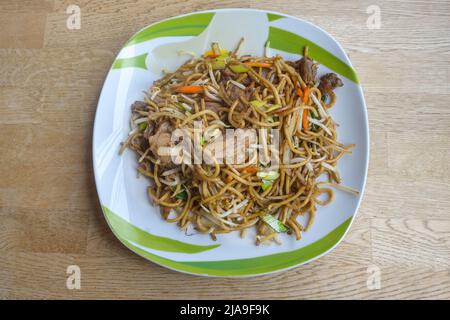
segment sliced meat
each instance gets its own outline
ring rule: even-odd
[[[147,108],[147,104],[145,102],[141,101],[135,101],[131,106],[131,108],[132,112],[139,111],[145,111]]]
[[[209,110],[213,111],[217,113],[221,110],[218,110],[224,106],[220,103],[218,102],[208,101],[206,102],[205,103],[205,108]]]
[[[161,147],[171,147],[171,135],[173,128],[169,122],[166,121],[159,124],[154,134],[149,136],[148,140],[151,151],[156,158],[159,159],[162,165],[171,164],[171,155],[160,155]]]
[[[341,79],[334,73],[328,73],[321,77],[319,87],[318,87],[322,94],[323,95],[325,95],[329,93],[338,87],[342,87],[343,83]]]
[[[244,95],[244,90],[243,90],[238,87],[234,85],[230,84],[226,92],[228,96],[233,102],[239,98],[243,93]]]
[[[205,147],[204,160],[207,164],[212,164],[214,163],[209,155],[210,154],[214,155],[217,160],[221,163],[228,163],[241,164],[248,160],[253,153],[258,151],[249,147],[257,143],[257,131],[252,129],[237,129],[232,136],[232,134],[222,135],[217,138]]]
[[[313,60],[308,57],[303,57],[298,63],[298,71],[303,80],[306,84],[312,85],[316,82],[315,81],[317,74],[317,70],[318,66],[313,61]]]
[[[238,101],[241,97],[245,100],[250,101],[253,95],[254,91],[254,83],[251,83],[251,84],[247,86],[245,90],[243,90],[240,88],[232,84],[230,84],[228,89],[226,92],[227,95],[233,104],[237,99]],[[238,104],[235,109],[237,112],[241,112],[245,110],[246,109],[244,105],[241,101]]]

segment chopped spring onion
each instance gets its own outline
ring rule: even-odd
[[[145,130],[148,126],[148,122],[142,122],[140,124],[139,122],[138,128],[140,132],[141,130],[141,132]]]
[[[266,111],[267,113],[277,110],[281,108],[281,105],[275,104],[276,105],[271,105]]]
[[[177,199],[186,200],[188,196],[187,192],[185,190],[181,192],[176,195],[176,197]]]
[[[278,233],[287,231],[287,228],[282,222],[271,215],[270,214],[266,214],[262,216],[262,220],[266,223],[273,229]]]
[[[252,100],[250,103],[253,107],[260,108],[264,107],[266,104],[266,102],[258,100]]]
[[[262,190],[265,191],[271,187],[273,183],[273,181],[266,180],[262,180],[263,182],[262,186],[261,187]]]
[[[279,173],[276,171],[269,171],[267,172],[259,172],[258,171],[257,176],[263,180],[275,180],[279,177]]]
[[[226,64],[225,60],[219,59],[215,59],[217,60],[214,60],[211,64],[212,69],[215,70],[220,70],[225,68]]]
[[[235,73],[244,73],[249,71],[249,70],[246,66],[237,64],[233,65],[229,65],[230,69]]]
[[[176,102],[175,104],[178,108],[179,109],[182,111],[190,111],[188,112],[192,111],[192,107],[187,104],[183,102],[184,103],[180,102]]]

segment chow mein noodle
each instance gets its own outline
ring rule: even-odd
[[[215,240],[218,234],[240,231],[242,238],[250,227],[257,229],[256,244],[279,242],[278,234],[284,231],[298,239],[313,224],[318,206],[325,206],[333,200],[335,188],[358,195],[358,191],[340,185],[341,180],[336,164],[345,153],[351,153],[352,145],[343,145],[337,141],[336,125],[329,112],[336,100],[335,89],[342,86],[343,82],[333,72],[317,77],[318,65],[309,57],[307,47],[299,61],[285,61],[281,56],[257,57],[239,54],[243,39],[232,52],[221,49],[217,43],[212,43],[212,48],[199,58],[194,57],[172,73],[167,73],[146,92],[143,100],[132,104],[131,132],[120,148],[121,153],[128,147],[138,154],[138,172],[149,179],[148,195],[152,202],[160,207],[162,216],[168,222],[176,223],[184,231],[191,225],[199,232],[208,234]],[[297,219],[305,214],[308,222],[303,225]],[[196,162],[193,155],[200,153],[204,160]],[[190,153],[177,147],[182,145],[190,147]],[[173,137],[176,130],[183,130],[183,135]]]

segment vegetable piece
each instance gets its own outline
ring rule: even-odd
[[[221,54],[217,56],[211,64],[213,70],[215,70],[224,69],[229,59],[229,52],[224,51],[226,52]]]
[[[175,102],[175,104],[178,108],[179,109],[182,111],[190,111],[188,112],[192,111],[192,107],[191,107],[185,103],[177,102]]]
[[[201,136],[200,139],[200,145],[204,145],[205,144],[205,140],[203,136]]]
[[[225,68],[226,64],[225,60],[217,58],[211,64],[212,69],[215,70],[220,70]]]
[[[185,190],[183,191],[178,193],[176,196],[177,199],[186,200],[188,196],[187,192]]]
[[[223,50],[220,50],[220,54],[214,53],[213,50],[208,50],[204,52],[203,56],[206,57],[212,58],[216,58],[220,56],[229,56],[229,51],[225,50],[221,49]]]
[[[148,122],[143,122],[139,124],[138,127],[139,131],[141,131],[141,132],[145,130],[147,128],[148,124]]]
[[[282,232],[286,232],[287,230],[287,228],[282,222],[271,215],[270,214],[266,214],[262,216],[262,220],[266,223],[274,230],[279,233]]]
[[[248,173],[253,174],[257,172],[257,167],[253,166],[250,166],[245,168],[240,172],[244,173]]]
[[[231,182],[233,179],[234,178],[230,175],[228,175],[225,180],[225,181],[227,184]]]
[[[303,91],[304,91],[303,99],[303,103],[308,104],[309,100],[310,91],[309,87],[305,87]]]
[[[304,130],[307,130],[308,128],[308,120],[309,110],[307,109],[305,110],[304,110],[302,118],[302,126]]]
[[[252,67],[257,67],[268,68],[272,67],[272,63],[260,62],[247,62],[243,63],[247,66]]]
[[[279,173],[276,171],[269,171],[265,172],[259,172],[258,171],[257,176],[264,180],[270,181],[275,180],[279,177]]]
[[[276,105],[271,105],[266,111],[267,113],[277,110],[281,108],[281,105],[275,104]]]
[[[258,100],[252,100],[250,103],[253,107],[260,108],[265,106],[266,104],[266,102]]]
[[[262,191],[265,191],[271,187],[273,183],[273,181],[263,180],[262,179],[263,183],[261,187]]]
[[[299,97],[303,97],[303,92],[301,88],[298,88],[297,90],[297,94]]]
[[[230,65],[229,68],[235,73],[244,73],[249,71],[249,70],[246,66],[237,64],[233,65]]]
[[[193,85],[189,86],[182,86],[177,88],[176,91],[176,92],[181,93],[190,94],[194,94],[204,92],[204,87],[202,86],[196,86]]]

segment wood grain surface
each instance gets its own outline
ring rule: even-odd
[[[265,299],[357,298],[364,299],[450,298],[450,1],[442,0],[381,1],[251,0],[246,1],[228,0],[122,0],[104,1],[0,0],[0,298],[94,298],[147,298],[174,299],[230,298]],[[102,84],[116,54],[126,40],[139,29],[158,20],[187,12],[226,7],[246,7],[268,9],[287,13],[310,21],[330,32],[346,49],[359,75],[365,92],[370,120],[371,154],[367,188],[357,219],[343,243],[331,253],[312,263],[275,275],[237,280],[191,276],[171,271],[144,260],[121,245],[108,228],[100,210],[93,179],[91,149],[93,119]],[[73,264],[81,267],[81,290],[66,289],[66,267]],[[81,29],[68,30],[66,7],[76,3],[81,9]],[[368,29],[366,22],[369,16],[366,11],[371,4],[381,8],[381,29]],[[373,268],[380,268],[381,288],[374,289],[366,284]]]

